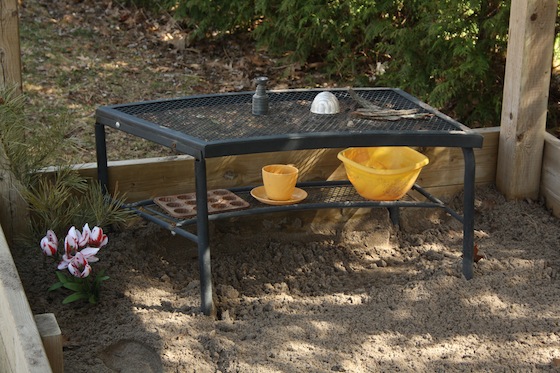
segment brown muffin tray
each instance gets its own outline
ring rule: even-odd
[[[155,197],[154,202],[171,216],[178,218],[187,218],[196,216],[196,193],[181,194]],[[249,203],[230,191],[225,189],[216,189],[207,191],[208,201],[208,212],[209,214],[241,209],[249,207]]]

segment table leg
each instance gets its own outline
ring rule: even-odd
[[[195,160],[196,205],[197,207],[197,230],[198,256],[200,276],[201,298],[201,309],[205,315],[213,315],[215,312],[213,301],[212,279],[211,266],[211,259],[209,243],[208,209],[207,202],[206,162],[204,158]]]
[[[472,279],[473,275],[474,245],[474,211],[475,167],[475,162],[474,153],[472,148],[463,148],[465,166],[464,177],[463,226],[463,264],[462,266],[463,274],[467,280]]]
[[[400,214],[399,207],[396,206],[392,206],[388,208],[390,219],[392,223],[394,226],[398,226],[399,224],[400,218]]]
[[[103,193],[108,193],[108,166],[106,144],[106,139],[105,126],[99,123],[95,123],[95,128],[96,155],[97,159],[97,169],[98,181],[100,182]]]

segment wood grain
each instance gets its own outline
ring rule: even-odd
[[[63,337],[55,316],[53,313],[47,313],[34,316],[37,327],[53,373],[64,373],[63,350]]]
[[[29,373],[45,373],[52,372],[45,351],[22,285],[2,229],[0,228],[0,358],[0,371],[10,373],[24,372]]]
[[[545,201],[546,205],[552,212],[555,216],[560,217],[560,140],[552,135],[547,133],[545,136],[545,142],[542,168],[541,189],[541,194]]]
[[[21,59],[19,33],[19,22],[17,0],[0,0],[0,86],[8,87],[15,86],[20,93],[22,88]]]
[[[261,184],[261,167],[273,163],[294,163],[300,170],[300,181],[323,180],[337,180],[346,179],[345,169],[336,156],[341,149],[320,149],[233,156],[207,159],[208,188],[212,189]],[[177,156],[175,157],[155,158],[127,161],[109,162],[110,192],[118,191],[125,194],[128,201],[136,201],[166,195],[191,192],[195,191],[194,176],[194,159],[188,156]],[[463,155],[461,149],[439,148],[424,148],[419,150],[426,154],[430,160],[430,164],[423,169],[418,180],[419,184],[427,188],[436,188],[443,193],[447,187],[449,193],[454,192],[463,185],[464,171]],[[484,136],[483,148],[475,150],[477,169],[475,183],[480,184],[493,184],[495,180],[499,133],[498,127],[476,130]],[[75,166],[85,177],[96,178],[96,164],[84,164]]]
[[[536,199],[539,194],[548,96],[551,72],[551,65],[557,4],[557,0],[513,0],[511,5],[509,36],[501,119],[501,130],[496,183],[499,189],[508,199],[529,198]]]

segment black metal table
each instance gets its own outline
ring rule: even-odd
[[[360,97],[382,108],[395,109],[414,109],[427,115],[424,119],[404,118],[389,120],[370,120],[352,115],[359,106],[346,89],[327,89],[339,99],[340,110],[338,114],[314,114],[310,112],[311,103],[320,90],[300,90],[268,91],[269,110],[267,115],[252,115],[252,99],[254,92],[247,92],[191,96],[175,99],[142,102],[101,107],[96,110],[96,143],[99,182],[106,188],[108,181],[108,172],[105,125],[165,146],[194,157],[196,200],[196,217],[185,219],[173,218],[160,209],[152,200],[135,202],[126,206],[145,218],[197,243],[198,247],[201,290],[201,308],[206,315],[214,311],[212,297],[211,264],[208,226],[209,220],[269,212],[344,207],[387,207],[396,222],[399,207],[432,207],[443,208],[463,224],[463,275],[470,280],[473,275],[475,161],[473,148],[481,148],[484,137],[399,89],[381,88],[354,89]],[[462,216],[416,184],[413,188],[425,196],[427,201],[371,201],[361,198],[347,181],[310,182],[297,184],[308,192],[308,198],[295,205],[271,206],[258,203],[249,195],[252,185],[230,190],[251,203],[248,209],[209,215],[208,208],[206,165],[206,158],[234,155],[307,149],[342,148],[352,146],[391,146],[462,147],[464,159],[464,203]],[[196,223],[196,234],[190,233],[185,227]]]

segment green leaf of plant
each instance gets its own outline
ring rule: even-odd
[[[65,284],[64,282],[64,287],[71,290],[79,292],[82,291],[82,284],[78,283],[70,282],[66,282]]]
[[[81,299],[88,299],[88,295],[82,292],[77,292],[65,298],[62,302],[63,304],[67,304]]]
[[[63,273],[64,272],[58,271],[57,270],[56,275],[57,277],[60,282],[65,283],[69,281],[69,280],[68,276]]]
[[[64,283],[60,282],[57,282],[47,289],[48,292],[56,290],[62,287],[63,287]]]

